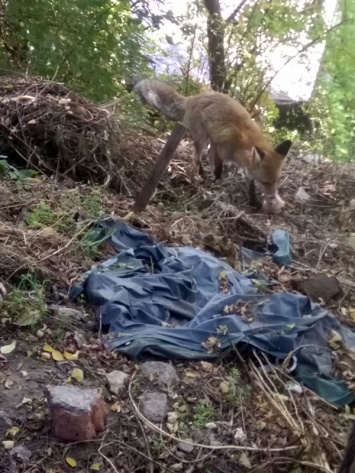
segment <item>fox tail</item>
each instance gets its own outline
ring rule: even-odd
[[[186,102],[187,98],[179,94],[171,87],[163,81],[155,80],[145,79],[136,83],[134,87],[135,91],[142,101],[144,103],[159,111],[162,115],[171,120],[176,121],[182,121],[186,107]]]

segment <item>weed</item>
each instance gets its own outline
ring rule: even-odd
[[[192,423],[195,428],[200,429],[205,426],[205,424],[212,420],[215,414],[215,409],[211,404],[204,400],[200,400],[193,408],[192,413]]]
[[[157,456],[159,456],[162,452],[164,449],[164,443],[162,439],[158,438],[152,438],[154,439],[150,439],[149,445],[151,453]]]
[[[101,190],[98,188],[93,188],[90,193],[90,194],[84,197],[82,202],[82,206],[84,210],[85,211],[92,217],[98,217],[102,215],[103,213],[103,208],[101,200]]]
[[[251,385],[245,384],[241,378],[240,372],[235,366],[231,366],[228,371],[229,371],[227,379],[230,388],[228,393],[227,393],[225,398],[228,403],[234,406],[241,406],[249,396],[251,391]]]
[[[98,227],[94,225],[83,235],[79,242],[79,246],[86,255],[91,258],[97,257],[99,254],[99,249],[102,244],[109,239],[112,234],[113,234],[115,230],[114,228],[110,229],[102,236],[102,230]]]
[[[22,276],[19,282],[10,292],[4,304],[4,308],[14,324],[21,326],[29,326],[33,325],[45,315],[47,308],[43,284],[42,284],[32,275],[28,273]]]
[[[7,157],[2,155],[0,157],[0,175],[8,175],[11,179],[16,181],[20,181],[20,182],[33,177],[37,175],[37,171],[30,169],[25,169],[19,170],[14,167],[7,162],[5,158]]]
[[[38,203],[34,209],[27,215],[25,222],[29,227],[34,228],[50,227],[53,226],[57,219],[57,218],[50,205],[42,201],[42,202]]]
[[[36,206],[28,215],[25,222],[30,228],[38,228],[51,227],[57,230],[64,232],[71,232],[75,224],[71,216],[67,213],[57,212],[48,204],[42,201],[36,205]]]

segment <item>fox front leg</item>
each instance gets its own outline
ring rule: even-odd
[[[248,202],[250,206],[254,208],[258,211],[262,211],[262,204],[258,198],[257,196],[256,189],[255,180],[253,179],[249,179],[248,192]]]
[[[202,178],[204,177],[204,171],[202,163],[202,155],[204,147],[202,143],[198,141],[194,141],[195,155],[194,154],[193,167],[193,171],[195,178],[199,176]]]
[[[211,171],[213,172],[215,181],[220,180],[222,180],[223,162],[218,155],[213,145],[210,145],[210,150],[209,148],[208,154],[210,165]]]

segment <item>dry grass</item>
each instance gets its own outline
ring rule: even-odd
[[[265,259],[258,268],[281,283],[277,290],[293,291],[293,282],[320,271],[337,277],[343,289],[341,297],[325,305],[344,322],[354,327],[355,289],[355,250],[350,237],[355,233],[354,201],[355,168],[351,166],[326,163],[314,165],[305,162],[299,154],[290,158],[281,187],[287,206],[282,215],[272,217],[254,213],[246,204],[246,188],[242,179],[231,166],[223,184],[215,184],[208,178],[203,182],[196,182],[190,177],[191,151],[189,142],[182,142],[152,201],[145,211],[138,215],[131,213],[133,199],[145,180],[165,140],[130,135],[119,129],[113,112],[85,101],[58,84],[50,82],[0,79],[0,111],[3,117],[0,126],[0,139],[32,165],[46,172],[46,176],[17,182],[3,176],[1,184],[0,229],[0,277],[2,282],[9,285],[21,274],[30,270],[42,278],[66,290],[80,279],[82,273],[111,253],[112,249],[105,245],[95,257],[84,252],[79,241],[96,217],[83,205],[91,191],[90,185],[80,184],[77,180],[113,185],[113,190],[101,188],[99,198],[103,216],[124,219],[167,244],[200,246],[226,260],[237,269],[241,270],[240,246],[246,242],[265,247],[271,230],[277,228],[288,229],[292,238],[293,265],[288,269],[282,269]],[[238,446],[231,444],[230,431],[221,447],[210,447],[201,442],[194,442],[199,462],[208,457],[216,468],[226,465],[224,471],[240,460],[241,453],[248,452],[251,469],[241,465],[241,471],[259,472],[286,471],[299,466],[301,472],[332,471],[338,463],[346,440],[349,421],[343,414],[308,391],[299,396],[289,389],[287,373],[275,368],[258,352],[245,369],[254,395],[252,404],[230,408],[223,427],[226,433],[236,418],[248,435],[248,442]],[[105,457],[107,445],[117,444],[129,453],[132,465],[137,469],[149,463],[149,471],[175,471],[180,460],[175,451],[176,435],[167,432],[164,427],[153,427],[142,415],[130,390],[130,408],[127,414],[127,429],[131,424],[132,415],[136,417],[135,426],[145,432],[153,429],[164,446],[164,453],[158,458],[135,441],[105,435],[99,453]],[[65,217],[69,224],[68,231],[55,223],[36,228],[28,227],[26,219],[40,202],[45,202],[59,218]],[[213,399],[225,414],[224,400],[209,373],[202,388],[199,379],[195,391]],[[341,346],[336,354],[346,368],[346,379],[351,387],[354,382],[353,354]],[[310,197],[304,204],[294,197],[301,185]],[[182,471],[195,471],[196,461],[182,461]],[[111,471],[120,471],[111,463]],[[48,173],[57,178],[48,180]]]

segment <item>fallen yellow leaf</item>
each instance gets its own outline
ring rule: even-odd
[[[2,346],[0,349],[0,353],[3,354],[8,354],[12,352],[15,349],[16,345],[16,341],[14,341],[14,342],[8,345]]]
[[[115,403],[111,405],[111,409],[113,412],[117,412],[117,413],[121,412],[121,405],[117,402],[115,402]]]
[[[77,464],[76,460],[68,456],[67,455],[66,460],[67,464],[72,467],[74,468],[78,465]]]
[[[200,377],[200,375],[196,373],[188,372],[187,373],[186,371],[185,376],[191,378],[196,378]]]
[[[220,390],[223,394],[227,394],[230,390],[230,386],[228,382],[226,381],[222,381],[219,386]]]
[[[62,354],[62,353],[57,350],[53,350],[52,353],[52,358],[56,361],[63,361],[64,359],[63,355]]]
[[[51,352],[49,353],[53,352],[54,348],[47,344],[46,343],[43,347],[43,351],[47,352]]]
[[[101,467],[101,464],[99,463],[95,463],[90,466],[90,470],[99,471]]]
[[[19,432],[19,428],[15,426],[12,427],[6,431],[6,435],[8,436],[12,436],[13,437]]]
[[[63,354],[65,359],[70,361],[74,361],[78,359],[79,355],[80,352],[78,350],[77,352],[73,354],[74,353],[70,353],[65,351]]]
[[[82,382],[84,378],[84,374],[82,370],[78,368],[74,368],[70,375],[72,379],[73,377],[76,381],[81,382]]]

